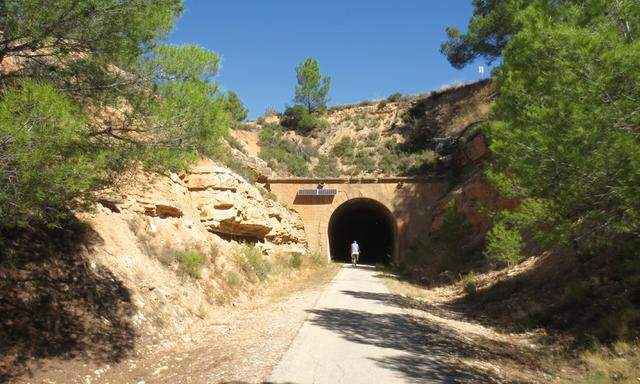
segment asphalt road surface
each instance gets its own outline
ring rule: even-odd
[[[409,320],[404,311],[388,299],[393,297],[373,268],[344,266],[321,296],[290,347],[272,373],[269,383],[333,383],[347,383],[352,384],[438,382],[447,381],[446,377],[424,377],[411,366],[416,357],[410,344],[426,342],[418,324]]]

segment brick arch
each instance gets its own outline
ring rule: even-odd
[[[365,238],[357,239],[363,249],[362,262],[372,264],[380,263],[385,264],[395,260],[398,249],[398,228],[396,218],[390,209],[383,203],[375,199],[361,196],[348,198],[336,205],[328,219],[326,227],[329,242],[328,247],[330,258],[334,260],[339,260],[348,262],[348,258],[344,254],[340,255],[335,253],[345,253],[346,248],[342,252],[336,251],[336,247],[349,247],[348,244],[336,244],[338,241],[334,233],[340,225],[339,221],[345,216],[349,219],[349,210],[355,209],[366,215],[375,222],[369,223],[366,222],[358,224],[369,228],[362,228],[363,231],[369,232]],[[367,247],[367,242],[376,244],[374,255],[369,255],[370,251]],[[390,258],[386,258],[383,253],[389,253]],[[375,238],[377,237],[382,237],[385,239]]]

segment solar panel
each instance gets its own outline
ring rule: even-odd
[[[333,196],[337,194],[337,189],[318,189],[318,195],[325,196]]]
[[[297,195],[302,196],[333,196],[337,194],[337,189],[302,189],[298,190]]]

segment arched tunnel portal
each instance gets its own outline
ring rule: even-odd
[[[347,201],[338,206],[332,214],[329,221],[328,228],[329,245],[331,257],[334,261],[350,262],[350,245],[355,239],[358,243],[361,251],[359,263],[368,264],[389,264],[393,259],[396,247],[397,232],[395,219],[390,211],[382,204],[375,200],[367,198],[356,198]]]

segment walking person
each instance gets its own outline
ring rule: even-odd
[[[359,256],[360,250],[359,246],[356,240],[355,239],[351,245],[351,254],[352,266],[355,267],[356,267]]]

